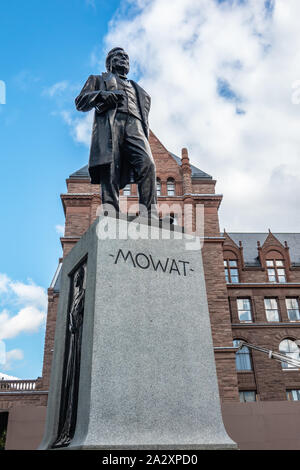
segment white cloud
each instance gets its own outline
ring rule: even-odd
[[[129,51],[132,72],[139,73],[140,83],[152,96],[152,109],[150,115],[150,126],[155,133],[170,150],[178,154],[181,148],[187,145],[192,163],[211,174],[218,180],[217,190],[225,195],[220,211],[221,222],[229,230],[266,230],[267,226],[276,231],[299,231],[300,218],[297,201],[300,197],[300,131],[300,106],[293,104],[293,84],[300,79],[300,40],[298,20],[300,13],[300,2],[296,0],[279,0],[266,2],[257,0],[221,2],[202,0],[173,0],[171,6],[169,0],[129,0],[123,3],[122,15],[117,15],[111,23],[106,42],[107,49],[120,44]],[[86,117],[83,121],[74,123],[76,140],[89,144],[90,118]],[[220,96],[220,84],[232,92],[231,97]],[[130,12],[127,20],[124,11]]]
[[[46,309],[47,305],[47,297],[45,291],[45,289],[32,283],[32,281],[28,284],[16,281],[17,282],[10,282],[9,286],[12,291],[16,294],[19,303],[27,305],[30,304],[30,305]]]
[[[64,231],[65,229],[64,225],[59,225],[59,224],[55,226],[55,229],[58,234],[62,236],[64,235]]]
[[[0,339],[9,339],[14,337],[24,332],[28,333],[32,333],[37,332],[39,328],[45,319],[45,312],[40,310],[33,306],[26,306],[28,307],[21,308],[16,315],[10,315],[5,309],[0,315]]]
[[[4,370],[11,370],[15,361],[19,361],[23,359],[24,358],[24,354],[22,350],[18,349],[14,349],[9,351],[6,353],[6,359],[5,363],[1,366]],[[0,372],[0,379],[2,379],[2,377],[7,380],[12,379],[10,380],[16,379],[15,377],[5,376],[6,375]]]
[[[3,292],[7,292],[7,290],[9,282],[9,278],[4,274],[0,273],[0,293]]]
[[[91,131],[93,122],[93,118],[94,114],[93,111],[89,112],[82,117],[73,118],[71,112],[65,110],[60,112],[60,114],[64,121],[69,126],[71,130],[71,134],[75,141],[79,143],[83,143],[84,145],[89,146],[91,139]]]
[[[44,323],[46,318],[47,300],[47,296],[44,288],[36,285],[30,280],[26,283],[11,280],[4,274],[0,274],[0,280],[5,279],[5,290],[2,289],[3,294],[0,300],[0,305],[3,309],[0,313],[0,340],[13,338],[22,333],[32,333],[37,332]]]
[[[6,380],[20,380],[16,377],[5,374],[1,372],[0,373],[0,379],[3,380],[1,379]]]
[[[6,361],[6,345],[4,341],[0,340],[0,364],[4,364]]]
[[[43,95],[47,95],[51,97],[55,96],[53,95],[58,95],[65,91],[69,86],[69,82],[65,80],[56,83],[49,87],[44,89],[43,91]]]

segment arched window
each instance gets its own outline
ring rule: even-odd
[[[295,341],[290,339],[285,339],[280,343],[279,348],[279,352],[284,355],[288,357],[290,357],[297,360],[300,360],[299,349],[299,348]],[[297,369],[297,367],[291,364],[284,362],[281,363],[283,369]]]
[[[241,371],[252,370],[252,367],[251,354],[248,348],[249,347],[243,346],[236,354],[236,369],[237,371]],[[238,347],[240,343],[241,339],[236,339],[234,340],[233,341],[233,345],[234,347]]]
[[[123,190],[123,194],[124,196],[128,196],[131,195],[131,184],[127,184],[124,188]]]
[[[161,181],[158,177],[156,182],[157,188],[157,196],[161,196]]]
[[[267,253],[266,258],[266,265],[267,269],[268,279],[269,282],[280,283],[285,283],[286,281],[286,275],[284,261],[283,257],[279,252],[275,251],[272,251]]]
[[[168,178],[167,183],[167,195],[170,196],[175,196],[175,182],[173,178]]]
[[[224,266],[226,282],[229,283],[239,283],[239,279],[238,262],[234,253],[228,251],[227,253],[224,253]]]

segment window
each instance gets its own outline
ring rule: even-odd
[[[239,394],[240,402],[255,402],[256,400],[256,391],[254,390],[252,391],[240,391]]]
[[[252,322],[251,302],[250,299],[237,299],[237,302],[238,314],[240,322]]]
[[[293,401],[300,401],[300,389],[297,389],[293,390],[288,390],[286,391],[287,397],[288,400]]]
[[[224,261],[224,265],[226,281],[228,283],[239,283],[239,278],[238,269],[237,260],[231,259],[225,259]]]
[[[288,316],[290,321],[294,322],[296,321],[300,321],[300,317],[299,304],[297,299],[295,298],[286,298],[286,305]]]
[[[170,196],[175,196],[175,183],[174,179],[170,178],[167,181],[167,195]]]
[[[157,183],[156,181],[157,189],[157,196],[161,196],[161,182],[159,178],[157,178]]]
[[[245,346],[243,346],[236,354],[236,367],[237,371],[251,371],[252,369],[251,355],[249,349]],[[236,338],[233,342],[233,347],[238,347],[240,343],[241,340],[237,339]]]
[[[279,316],[278,303],[276,298],[265,298],[264,301],[266,317],[268,322],[278,322],[280,321]]]
[[[130,195],[131,193],[131,186],[132,185],[128,184],[124,187],[123,191],[123,195],[126,196]]]
[[[285,283],[286,282],[286,278],[284,265],[284,261],[281,259],[267,259],[266,262],[268,277],[269,282]]]
[[[280,353],[292,358],[298,360],[300,359],[299,354],[299,348],[297,344],[293,340],[289,339],[285,339],[280,343],[279,347],[279,351]],[[283,369],[296,369],[298,368],[294,365],[290,364],[286,362],[282,362],[281,364]]]

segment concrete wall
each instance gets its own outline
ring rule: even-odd
[[[278,401],[271,401],[269,402],[239,403],[222,403],[222,414],[226,430],[230,437],[237,443],[240,450],[300,450],[300,402]]]
[[[29,406],[21,406],[15,407],[9,410],[9,414],[5,450],[36,450],[41,441],[43,436],[46,416],[46,406]]]
[[[222,403],[222,411],[225,427],[229,435],[238,445],[240,450],[300,450],[300,402],[276,401],[272,402],[240,403]],[[46,407],[26,406],[20,406],[9,410],[9,418],[6,445],[6,449],[31,450],[36,449],[42,440],[46,413]]]

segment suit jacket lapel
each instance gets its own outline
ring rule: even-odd
[[[117,89],[117,82],[115,76],[110,72],[105,72],[103,73],[102,74],[102,78],[107,91],[111,91]],[[108,109],[107,114],[110,125],[111,131],[111,136],[113,133],[113,125],[116,113],[116,108],[111,108],[113,109]],[[112,139],[112,150],[113,152],[114,139]]]
[[[116,90],[117,88],[117,82],[115,76],[115,75],[110,72],[105,72],[103,73],[102,74],[103,80],[104,80],[107,91]]]
[[[138,98],[140,106],[140,110],[142,114],[142,118],[144,123],[148,121],[147,120],[145,114],[145,96],[142,89],[141,89],[137,83],[131,80],[130,81],[131,85],[132,84],[136,91]]]

